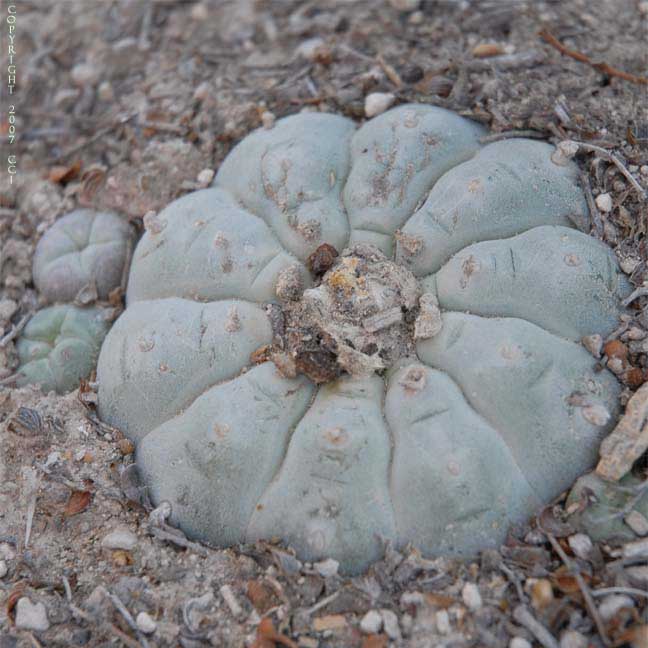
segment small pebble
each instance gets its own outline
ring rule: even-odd
[[[266,110],[261,115],[261,120],[262,124],[265,129],[270,129],[274,127],[276,120],[275,114],[271,112]]]
[[[317,60],[319,54],[326,46],[324,40],[319,37],[315,37],[303,41],[295,50],[296,55],[306,60],[313,62]]]
[[[221,587],[219,591],[225,602],[229,608],[231,613],[235,617],[239,617],[243,613],[243,609],[237,599],[231,587],[226,584]]]
[[[482,599],[478,587],[473,583],[466,583],[462,589],[462,599],[464,603],[470,610],[474,611],[479,610],[482,606]]]
[[[381,630],[383,622],[381,614],[376,610],[369,610],[364,616],[360,622],[360,627],[363,633],[368,634],[377,634]]]
[[[73,66],[71,73],[71,77],[74,83],[79,86],[92,85],[96,84],[99,80],[101,75],[100,69],[95,65],[88,63],[81,63]]]
[[[396,641],[400,641],[402,638],[401,632],[397,615],[391,610],[387,609],[383,609],[380,611],[382,618],[384,631],[391,640]]]
[[[143,633],[147,635],[154,633],[157,628],[157,625],[153,618],[146,612],[141,612],[137,615],[136,622],[137,628]]]
[[[65,88],[57,91],[53,99],[55,106],[63,110],[67,110],[74,106],[79,97],[80,93],[78,89]]]
[[[443,635],[447,635],[451,633],[451,628],[449,616],[447,610],[440,610],[436,612],[435,620],[438,632]]]
[[[138,539],[136,535],[127,529],[116,529],[105,536],[101,543],[102,547],[108,549],[120,549],[129,551],[137,547]]]
[[[215,175],[213,170],[208,168],[204,168],[206,169],[201,170],[197,177],[197,182],[202,186],[207,187],[212,181]]]
[[[610,621],[622,608],[633,608],[634,604],[633,599],[626,595],[615,594],[605,597],[598,606],[599,613],[602,619],[606,622]]]
[[[603,340],[601,335],[597,334],[592,334],[594,335],[589,335],[582,338],[582,343],[585,348],[590,352],[592,356],[596,358],[600,358],[603,345]]]
[[[531,588],[531,598],[532,606],[537,610],[542,610],[552,603],[554,600],[554,595],[552,586],[550,581],[546,579],[538,579],[533,584]]]
[[[622,556],[627,559],[648,558],[648,538],[640,540],[629,542],[624,545],[622,551]]]
[[[425,16],[423,12],[418,10],[410,14],[408,18],[408,23],[415,26],[421,25],[425,21]]]
[[[415,11],[419,8],[420,4],[420,0],[388,0],[393,8],[399,11],[408,12]]]
[[[636,566],[630,566],[625,569],[625,574],[628,578],[631,584],[635,587],[643,588],[648,591],[648,565],[640,565]]]
[[[402,70],[400,74],[403,81],[411,84],[416,83],[421,80],[424,76],[424,71],[422,67],[418,65],[410,65]]]
[[[338,573],[339,566],[339,562],[330,558],[323,561],[317,562],[313,565],[315,569],[322,577],[326,578],[334,576]]]
[[[209,18],[209,13],[208,8],[206,4],[201,2],[201,3],[194,4],[190,12],[191,19],[197,22],[202,22]]]
[[[573,157],[578,153],[579,145],[575,142],[568,140],[560,142],[556,147],[556,150],[551,154],[551,159],[553,163],[559,166],[566,166]]]
[[[40,602],[33,604],[28,597],[21,597],[16,604],[15,613],[15,624],[18,629],[30,630],[37,632],[43,632],[49,629],[50,625],[47,615],[47,611],[43,603]]]
[[[632,530],[635,533],[639,536],[644,536],[648,535],[648,520],[641,512],[634,510],[624,517],[624,521]]]
[[[522,637],[513,637],[509,643],[509,648],[532,648],[532,644],[526,639]]]
[[[111,83],[108,81],[104,81],[100,83],[97,91],[99,99],[106,102],[114,100],[114,92]]]
[[[648,178],[648,165],[642,165],[639,170],[640,174],[645,177],[643,178]]]
[[[568,543],[574,554],[581,559],[587,559],[593,548],[592,540],[586,534],[578,533],[568,537]]]
[[[595,201],[597,206],[602,212],[607,213],[612,211],[613,204],[611,195],[608,193],[602,193],[596,197]]]
[[[0,560],[0,579],[5,577],[6,576],[8,572],[8,568],[7,564],[5,560]]]
[[[561,636],[560,643],[560,648],[588,648],[588,642],[587,638],[580,633],[576,631],[572,630],[568,630]]]
[[[377,93],[372,93],[366,96],[364,107],[365,115],[370,118],[383,113],[395,102],[395,96],[391,93],[387,93],[375,92]]]

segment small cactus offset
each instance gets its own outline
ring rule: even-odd
[[[588,216],[574,163],[555,163],[551,144],[521,138],[482,145],[483,128],[442,108],[407,104],[384,113],[359,127],[344,117],[309,112],[286,118],[247,136],[223,162],[212,187],[182,197],[145,221],[146,231],[134,253],[127,293],[127,307],[104,341],[98,365],[100,415],[137,443],[137,461],[155,503],[169,501],[173,520],[193,537],[221,546],[279,536],[293,546],[304,560],[334,557],[347,573],[358,573],[381,555],[384,539],[400,547],[412,542],[426,554],[469,555],[502,542],[510,525],[523,521],[595,463],[599,443],[616,422],[620,384],[580,344],[581,337],[614,330],[629,288],[608,248],[574,227]]]
[[[96,365],[102,343],[109,329],[109,322],[106,316],[107,310],[96,307],[81,308],[68,304],[47,307],[40,311],[29,321],[16,345],[20,364],[17,376],[17,385],[39,384],[44,392],[55,391],[59,393],[66,393],[78,387],[80,379],[89,377]]]
[[[39,242],[34,255],[33,268],[34,283],[46,303],[63,302],[72,302],[84,287],[92,285],[100,299],[107,299],[110,292],[120,284],[130,250],[134,244],[134,229],[124,218],[110,212],[97,212],[87,209],[78,209],[60,218],[44,235]]]
[[[63,216],[43,235],[36,248],[33,261],[33,279],[42,302],[59,304],[38,311],[25,328],[17,344],[19,367],[16,377],[16,385],[37,384],[45,391],[68,392],[78,387],[80,379],[87,379],[95,369],[100,347],[110,326],[109,310],[97,307],[79,308],[83,304],[99,300],[107,300],[111,292],[121,285],[135,241],[135,229],[123,218],[111,212],[98,212],[88,209],[78,209]]]

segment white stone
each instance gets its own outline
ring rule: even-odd
[[[325,47],[325,43],[323,39],[319,37],[314,37],[304,41],[297,47],[295,52],[297,56],[309,61],[315,61],[318,55],[318,51]]]
[[[573,630],[568,630],[561,636],[560,643],[560,648],[587,648],[588,644],[588,639],[578,632]]]
[[[397,615],[392,610],[386,609],[381,609],[380,613],[382,617],[384,631],[388,636],[391,639],[395,641],[400,641],[402,638],[401,632]]]
[[[596,197],[595,201],[597,206],[602,212],[607,213],[612,211],[613,204],[611,195],[608,193],[602,193]]]
[[[648,565],[639,565],[637,566],[633,566],[626,568],[625,573],[633,586],[648,590]]]
[[[475,611],[482,607],[482,599],[478,587],[473,583],[466,583],[462,589],[462,599],[464,603],[470,610]]]
[[[582,343],[585,348],[596,358],[600,358],[602,350],[603,344],[603,340],[601,335],[597,334],[585,336],[582,339]]]
[[[79,86],[92,85],[96,84],[99,81],[101,73],[98,67],[89,63],[81,63],[73,66],[71,73],[71,77],[74,83]]]
[[[6,576],[8,572],[8,568],[7,564],[5,560],[0,560],[0,578],[4,578]]]
[[[243,609],[237,599],[231,587],[226,584],[221,587],[219,591],[225,602],[229,608],[231,613],[235,617],[239,617],[243,613]]]
[[[392,7],[399,11],[409,12],[410,11],[415,11],[419,8],[420,4],[420,0],[389,0]]]
[[[270,129],[274,127],[276,120],[275,114],[270,111],[265,110],[261,115],[262,126],[266,129]]]
[[[137,615],[136,622],[137,628],[143,633],[147,635],[154,633],[157,628],[157,624],[151,616],[146,612],[141,612]]]
[[[80,93],[78,89],[64,88],[57,91],[53,100],[55,105],[59,108],[66,110],[74,106],[79,97]]]
[[[15,613],[15,624],[18,629],[31,630],[37,632],[42,632],[48,630],[50,626],[46,609],[43,603],[40,602],[33,604],[28,597],[21,597],[16,604]]]
[[[360,627],[363,633],[368,634],[377,634],[381,630],[383,622],[381,614],[376,610],[369,610],[364,616],[360,622]]]
[[[207,187],[211,183],[213,179],[215,174],[213,169],[205,168],[199,172],[197,178],[197,182],[202,186]]]
[[[634,602],[629,596],[620,594],[612,594],[603,599],[598,608],[601,618],[606,622],[611,620],[621,608],[634,608]]]
[[[387,93],[375,92],[377,93],[372,93],[366,96],[364,107],[365,115],[370,118],[383,113],[395,102],[395,96],[391,93]]]
[[[553,163],[559,166],[566,166],[572,158],[578,153],[579,147],[578,143],[570,140],[566,140],[557,144],[556,149],[551,155],[551,159]]]
[[[114,93],[112,85],[109,81],[104,81],[100,83],[97,91],[99,99],[106,102],[114,100]]]
[[[638,536],[644,536],[648,535],[648,520],[641,512],[634,510],[624,517],[625,522]]]
[[[591,539],[586,534],[578,533],[568,537],[568,543],[574,554],[581,559],[587,559],[592,551],[593,545]]]
[[[529,641],[522,637],[513,637],[509,643],[509,648],[532,648],[532,644]]]
[[[440,610],[436,612],[435,622],[438,632],[443,635],[447,635],[451,633],[451,628],[449,616],[447,610]]]
[[[317,562],[313,565],[316,570],[322,577],[327,578],[336,575],[338,572],[339,566],[339,562],[331,558],[330,558],[323,561]]]
[[[129,551],[135,548],[138,542],[137,536],[128,529],[115,529],[104,537],[101,543],[102,547],[108,549],[120,549]]]
[[[409,24],[414,25],[420,25],[424,22],[425,18],[423,11],[415,11],[411,13],[408,19]]]

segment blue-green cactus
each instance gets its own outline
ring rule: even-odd
[[[59,305],[46,308],[36,313],[26,326],[16,344],[20,364],[17,374],[17,385],[39,384],[44,392],[55,391],[59,393],[66,393],[78,387],[80,379],[88,378],[95,367],[101,346],[109,328],[106,309],[96,308],[79,308],[72,305]]]
[[[138,443],[137,460],[155,502],[170,501],[173,519],[192,536],[222,546],[279,535],[308,560],[334,556],[346,572],[358,572],[380,556],[384,538],[400,547],[412,541],[427,554],[467,555],[502,542],[508,526],[524,520],[592,465],[599,443],[616,421],[619,384],[578,342],[583,335],[611,332],[622,310],[620,300],[630,290],[610,250],[573,227],[588,215],[575,164],[555,165],[550,144],[524,139],[481,145],[482,127],[440,108],[406,104],[367,122],[360,129],[343,117],[309,113],[288,117],[245,138],[223,162],[213,187],[178,199],[151,221],[134,254],[125,312],[107,337],[98,364],[100,415]],[[295,336],[310,326],[317,333],[305,342],[324,348],[337,361],[340,377],[321,385],[312,381],[293,345]],[[324,242],[344,252],[320,281],[307,275],[308,262]]]

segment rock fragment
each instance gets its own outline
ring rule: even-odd
[[[611,434],[602,443],[600,449],[601,458],[596,468],[596,473],[605,480],[617,481],[630,471],[634,462],[648,449],[648,383],[640,387],[630,400],[627,405],[625,414]]]
[[[50,624],[44,604],[40,602],[32,603],[30,599],[26,597],[21,597],[16,604],[15,613],[15,624],[18,629],[29,630],[37,632],[43,632],[49,630]]]
[[[380,613],[376,610],[369,610],[360,621],[360,628],[364,634],[377,634],[382,629],[383,619]]]

